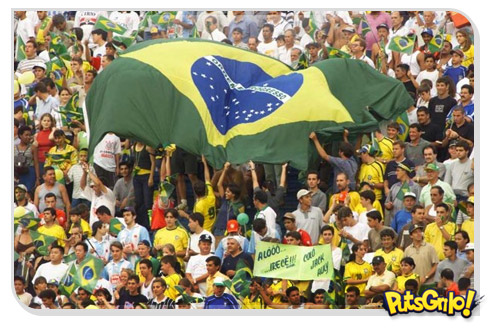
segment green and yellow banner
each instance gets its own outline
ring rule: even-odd
[[[261,277],[289,279],[294,280],[318,280],[333,279],[334,271],[331,248],[329,244],[310,247],[287,245],[275,243],[262,242],[258,242],[256,250],[253,275]]]

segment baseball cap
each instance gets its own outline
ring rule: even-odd
[[[374,265],[381,264],[379,263],[384,263],[385,261],[383,257],[381,256],[375,256],[372,260],[371,264],[372,263]]]
[[[199,238],[199,242],[206,241],[212,243],[212,239],[211,235],[207,234],[202,234]]]
[[[420,230],[424,231],[424,227],[420,225],[416,224],[411,224],[409,227],[409,232],[410,234],[417,229],[422,229]]]
[[[34,65],[33,68],[33,69],[37,67],[40,68],[42,68],[45,72],[47,68],[45,64],[43,63],[38,63]]]
[[[359,154],[366,153],[367,153],[371,156],[375,156],[377,152],[378,151],[374,149],[372,145],[367,144],[363,146],[358,151]]]
[[[135,209],[133,207],[127,206],[129,207],[124,207],[126,208],[122,209],[122,213],[126,212],[130,212],[134,215],[136,214]]]
[[[426,28],[421,32],[421,35],[425,34],[429,34],[432,38],[433,37],[433,33],[432,29]]]
[[[455,147],[458,143],[459,142],[455,139],[454,139],[450,141],[448,147],[453,147],[453,146]]]
[[[224,283],[224,279],[221,277],[216,277],[213,282],[213,285],[218,286],[225,286]]]
[[[238,232],[239,228],[239,225],[237,220],[229,220],[227,224],[227,232],[229,233],[234,232]]]
[[[55,279],[50,279],[50,281],[46,284],[49,285],[59,286],[59,284],[57,280]]]
[[[348,195],[348,192],[347,191],[343,191],[339,193],[338,199],[340,202],[344,202]]]
[[[18,188],[25,191],[26,193],[28,190],[26,186],[22,184],[17,184],[15,188]]]
[[[295,215],[293,213],[289,212],[288,212],[284,214],[283,219],[289,219],[296,220]]]
[[[355,33],[355,31],[354,27],[348,26],[344,28],[343,27],[342,31],[350,32],[351,33]]]
[[[400,162],[400,163],[397,164],[397,167],[401,169],[406,171],[409,175],[412,171],[412,169],[408,166]]]
[[[410,192],[406,192],[404,195],[404,199],[408,197],[412,197],[412,198],[416,199],[416,194],[412,192],[408,191]]]
[[[387,24],[383,23],[379,24],[376,28],[378,31],[380,28],[384,28],[389,31],[389,28]]]
[[[471,250],[474,250],[474,243],[467,243],[463,251],[464,252]]]
[[[297,199],[300,200],[300,198],[301,198],[309,194],[311,194],[311,192],[305,189],[302,189],[297,192]]]
[[[429,170],[430,171],[438,171],[440,170],[438,166],[437,165],[437,164],[430,163],[425,166],[425,171]]]
[[[460,57],[464,58],[464,54],[462,50],[458,49],[452,49],[450,52],[451,55],[455,53],[459,55]]]
[[[149,241],[147,240],[143,240],[138,243],[141,244],[142,244],[148,247],[151,247],[151,245]]]

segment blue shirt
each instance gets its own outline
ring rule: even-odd
[[[239,309],[239,305],[236,299],[233,295],[225,293],[220,297],[216,297],[215,295],[210,296],[205,299],[204,308],[205,309]]]
[[[350,179],[349,189],[356,192],[355,182],[356,184],[356,175],[358,168],[358,164],[353,156],[348,159],[343,159],[339,157],[329,156],[329,162],[334,168],[334,180],[336,180],[338,174],[342,172],[347,174],[349,181]],[[333,192],[338,194],[339,190],[335,183],[333,186]]]
[[[443,76],[447,76],[451,78],[454,81],[455,85],[462,79],[466,76],[467,69],[463,66],[462,65],[458,67],[448,66],[446,69],[443,74]]]
[[[400,234],[400,232],[404,226],[412,220],[412,217],[411,212],[407,211],[404,209],[399,211],[395,214],[395,215],[392,222],[391,223],[391,227],[395,230],[397,234]]]
[[[229,40],[233,40],[232,36],[233,30],[233,29],[238,28],[237,27],[242,29],[243,33],[242,38],[242,42],[246,44],[248,43],[249,36],[250,37],[257,37],[259,33],[259,31],[256,23],[248,18],[244,16],[243,17],[241,21],[237,23],[234,18],[229,24],[229,31],[228,38]]]
[[[465,115],[468,116],[474,123],[474,104],[475,103],[471,102],[469,104],[463,107],[465,111]],[[446,121],[451,120],[453,111],[455,107],[458,107],[462,105],[460,104],[458,104],[450,110],[446,118]]]

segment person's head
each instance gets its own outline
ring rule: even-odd
[[[56,211],[55,209],[51,207],[48,207],[44,209],[43,213],[45,222],[49,225],[53,223],[56,218]]]
[[[280,47],[285,45],[285,38],[283,34],[282,34],[278,36],[277,36],[275,40],[276,40],[277,47]]]
[[[103,43],[107,40],[107,36],[109,34],[105,31],[101,29],[95,29],[91,31],[92,38],[94,43],[99,44]]]
[[[391,18],[392,26],[396,27],[400,26],[403,22],[403,17],[400,13],[400,11],[392,11],[391,14]]]
[[[108,207],[104,205],[102,205],[97,208],[95,213],[99,220],[105,223],[109,224],[112,217],[111,213]],[[83,217],[83,211],[82,213],[82,219]]]
[[[177,269],[178,265],[178,261],[175,255],[164,255],[160,261],[161,270],[165,275],[169,275],[173,270],[174,273]]]
[[[405,283],[405,292],[409,291],[413,294],[417,294],[418,290],[418,281],[414,279],[408,279]]]
[[[468,158],[469,148],[470,150],[469,144],[465,141],[458,141],[458,142],[456,145],[456,150],[457,156],[460,161],[464,161]]]
[[[108,226],[101,221],[97,221],[93,223],[91,228],[92,230],[92,234],[94,237],[98,235],[99,235],[103,236],[107,234],[108,230]]]
[[[422,106],[417,109],[417,119],[419,124],[421,125],[425,125],[429,122],[430,118],[430,113],[427,107]],[[429,92],[430,94],[430,91]]]
[[[131,175],[131,166],[128,162],[124,161],[123,161],[119,163],[119,171],[121,176],[125,178],[126,178]]]
[[[378,36],[381,39],[385,40],[389,35],[389,28],[387,24],[383,23],[381,23],[376,27]]]
[[[469,236],[467,232],[463,230],[459,230],[461,231],[457,231],[454,235],[454,241],[456,242],[458,250],[461,251],[465,250],[466,244],[470,242],[470,240]]]
[[[424,222],[425,210],[423,206],[419,205],[414,205],[411,210],[412,219],[412,223],[417,224],[423,224]]]
[[[359,55],[363,54],[366,48],[366,44],[367,45],[365,40],[360,38],[358,38],[351,42],[350,46],[351,52],[355,55]]]
[[[447,222],[449,220],[450,214],[450,207],[445,203],[444,203],[440,202],[442,203],[437,204],[435,208],[437,217],[439,217],[443,222]],[[432,194],[432,189],[431,192]]]
[[[396,79],[400,80],[406,77],[409,70],[409,65],[405,64],[400,64],[396,66],[395,71],[395,75]]]
[[[437,150],[435,146],[431,145],[429,145],[423,148],[423,154],[426,164],[432,163],[436,161],[437,154]]]
[[[129,293],[134,295],[139,292],[139,287],[140,279],[138,275],[134,274],[128,277],[127,286]]]
[[[93,82],[97,75],[97,71],[92,69],[90,70],[88,70],[85,74],[85,83],[87,84],[91,84]]]
[[[106,45],[106,55],[110,55],[115,56],[116,52],[116,50],[115,46],[113,42],[107,42]]]
[[[37,293],[38,293],[46,289],[47,289],[47,281],[45,277],[43,276],[38,276],[34,281],[34,288],[36,292]]]
[[[412,172],[411,168],[407,165],[401,162],[397,164],[397,166],[395,171],[397,180],[403,182],[407,181],[411,172]]]
[[[48,94],[48,90],[46,85],[42,82],[38,82],[35,86],[33,90],[38,98],[45,99],[46,95]]]
[[[164,245],[162,251],[164,256],[169,255],[176,256],[176,253],[174,245],[172,243],[168,243]]]
[[[136,212],[133,207],[125,207],[122,211],[123,217],[125,222],[128,227],[130,227],[134,225],[136,220]]]
[[[471,46],[471,39],[467,31],[463,29],[457,31],[456,36],[457,41],[463,51],[467,51]]]
[[[137,248],[138,254],[142,259],[150,257],[150,249],[151,251],[150,242],[147,240],[143,240],[139,242]]]
[[[74,303],[70,302],[67,302],[62,305],[62,309],[76,309],[76,305]]]
[[[410,257],[404,257],[400,262],[401,267],[401,271],[403,275],[408,275],[412,273],[416,265],[415,266],[415,261]]]
[[[208,274],[212,275],[217,274],[215,273],[219,271],[221,264],[221,260],[219,257],[215,256],[211,256],[207,258],[206,259],[206,267]]]
[[[394,248],[395,242],[395,234],[393,230],[389,229],[384,229],[380,232],[380,236],[383,249],[388,250]]]
[[[379,275],[383,274],[386,268],[386,264],[384,258],[381,256],[375,256],[372,260],[372,264],[374,272]]]
[[[233,183],[231,183],[227,185],[225,189],[225,199],[232,201],[235,201],[239,199],[241,192],[240,188],[237,184]]]
[[[77,295],[78,295],[78,299],[81,301],[89,300],[91,295],[91,293],[85,289],[84,290],[81,286],[78,290]]]
[[[68,88],[63,87],[60,91],[59,95],[61,103],[63,104],[67,104],[67,103],[72,96],[71,90]]]
[[[80,262],[84,260],[86,256],[88,251],[88,247],[86,243],[82,242],[77,242],[74,248],[76,257],[78,262]]]
[[[46,66],[44,63],[40,63],[35,65],[34,64],[33,71],[36,81],[40,81],[42,79],[46,77]]]
[[[321,229],[321,234],[323,238],[324,242],[324,244],[331,244],[334,236],[335,231],[333,227],[329,225],[324,225]]]
[[[203,255],[208,255],[211,251],[212,243],[212,239],[211,235],[207,234],[201,234],[199,238],[198,246],[200,250],[200,254]]]
[[[207,190],[206,185],[203,181],[199,180],[193,184],[193,186],[194,192],[198,198],[202,198],[202,197],[206,196],[206,192]]]
[[[467,260],[472,263],[474,262],[474,243],[468,243],[463,251],[466,255]]]
[[[448,282],[453,282],[454,280],[454,272],[450,268],[446,268],[441,271],[440,278],[443,285],[447,286]]]
[[[142,259],[141,261],[140,259],[139,266],[141,275],[145,278],[151,277],[152,276],[153,266],[152,262],[148,259]]]
[[[232,31],[232,38],[234,43],[237,44],[241,42],[242,42],[243,34],[243,30],[240,28],[239,27],[235,27]]]
[[[203,227],[204,223],[204,217],[201,213],[197,212],[193,213],[192,212],[189,216],[189,228],[192,233],[200,232],[200,229]]]
[[[294,44],[294,42],[296,34],[294,30],[293,29],[289,29],[284,32],[285,45],[287,48],[291,48]]]
[[[212,32],[218,28],[218,22],[216,18],[217,17],[212,16],[208,16],[205,20],[205,27],[207,31],[211,33]]]
[[[318,289],[314,291],[316,292],[312,292],[311,299],[314,304],[323,304],[325,300],[325,295],[327,294],[325,290],[326,289]]]
[[[278,23],[281,19],[281,12],[276,10],[271,10],[273,11],[269,11],[267,15],[267,19],[275,23]]]
[[[286,294],[287,298],[288,298],[291,305],[300,305],[301,303],[301,298],[300,291],[297,286],[292,286],[288,288],[287,287]]]
[[[51,114],[49,113],[44,113],[40,118],[41,129],[50,129],[53,127],[55,127],[55,121]]]
[[[352,250],[352,252],[349,258],[349,261],[353,261],[357,258],[363,259],[367,251],[367,250],[364,244],[360,243],[354,243],[351,250]]]
[[[52,17],[52,23],[55,28],[61,31],[64,31],[66,27],[66,21],[65,17],[61,14],[57,14]]]
[[[248,47],[250,51],[256,52],[258,51],[257,47],[259,43],[257,37],[249,37],[247,44]]]
[[[274,25],[266,23],[266,24],[263,25],[262,32],[263,36],[265,41],[268,42],[272,39],[272,37],[274,30]]]
[[[443,252],[444,256],[449,259],[455,257],[457,252],[458,246],[456,242],[454,241],[446,241],[445,243],[444,241]]]
[[[371,190],[364,190],[359,193],[360,197],[360,201],[361,205],[365,208],[373,205],[376,199],[375,193]]]
[[[433,31],[431,29],[427,28],[422,30],[421,34],[423,42],[425,45],[429,44],[433,37]]]
[[[350,184],[350,180],[348,178],[347,174],[343,172],[339,173],[338,172],[336,179],[336,184],[339,191],[344,191],[348,190],[348,185]]]
[[[307,184],[309,189],[312,190],[317,189],[320,182],[319,173],[316,171],[309,171],[307,174]]]
[[[99,305],[103,305],[104,303],[104,299],[109,302],[112,300],[112,296],[108,289],[101,287],[94,291],[94,296],[96,297],[98,306]]]
[[[346,304],[350,306],[356,305],[358,304],[358,300],[360,296],[360,292],[359,288],[354,286],[351,286],[346,289]]]
[[[453,110],[452,117],[455,125],[462,125],[465,121],[465,109],[460,105],[456,105],[454,109]]]
[[[53,134],[54,138],[54,141],[57,147],[58,146],[60,148],[64,147],[66,143],[66,137],[64,131],[60,129],[56,129]]]
[[[17,295],[20,295],[25,292],[24,291],[26,287],[26,282],[24,278],[24,277],[15,275],[17,276],[14,276],[14,288]]]
[[[226,249],[229,254],[233,256],[237,254],[241,251],[241,246],[238,240],[232,236],[226,240]]]
[[[49,253],[51,263],[55,264],[59,264],[62,260],[64,253],[64,248],[56,244],[54,246],[53,244]]]
[[[296,219],[294,214],[290,212],[288,212],[284,214],[283,219],[284,226],[286,230],[290,231],[294,231],[297,229],[296,226],[295,219]]]
[[[116,261],[116,262],[121,260],[123,256],[122,253],[123,248],[122,243],[118,241],[115,241],[110,244],[110,250],[113,260]]]
[[[354,221],[352,210],[348,207],[346,206],[341,207],[338,212],[338,217],[341,222],[342,222],[343,226],[352,226]]]
[[[110,64],[114,61],[115,58],[114,55],[107,54],[102,56],[101,63],[102,68],[104,69]]]
[[[56,294],[53,290],[49,289],[47,289],[40,292],[39,297],[42,301],[43,305],[49,308],[53,307],[55,303],[56,298]]]
[[[254,199],[253,197],[254,206],[259,209],[263,208],[264,205],[267,204],[267,195],[265,191],[259,190],[254,193]]]
[[[431,71],[435,69],[436,63],[436,62],[435,58],[433,54],[425,54],[424,57],[424,61],[426,68],[426,69],[430,69]]]
[[[319,52],[321,48],[320,44],[316,42],[313,42],[306,45],[306,49],[307,49],[311,57],[315,58],[317,57]]]
[[[444,195],[444,190],[439,186],[432,186],[430,190],[430,195],[432,204],[438,206],[442,203]],[[437,173],[439,173],[436,171],[432,171]]]
[[[417,123],[416,123],[409,125],[409,136],[411,141],[414,142],[419,141],[423,133],[421,126]]]
[[[382,216],[380,212],[374,209],[366,213],[369,228],[378,228],[382,222]]]
[[[474,87],[468,84],[466,84],[461,87],[460,96],[461,101],[464,103],[470,102],[473,97],[474,93]]]
[[[32,135],[32,131],[30,127],[28,126],[23,126],[19,128],[18,133],[18,137],[20,138],[21,142],[22,143],[27,145],[30,143]]]
[[[400,125],[396,122],[390,122],[387,126],[387,135],[389,139],[393,140],[397,140],[397,137],[400,131]]]
[[[461,292],[466,292],[471,286],[471,281],[470,279],[466,277],[463,277],[458,280],[458,290]]]
[[[164,294],[165,290],[167,289],[167,285],[164,279],[159,277],[160,278],[155,278],[152,283],[152,292],[154,297],[158,297]]]
[[[470,195],[466,202],[466,211],[468,216],[473,219],[474,217],[474,194],[472,195]]]
[[[261,236],[264,236],[267,232],[267,228],[265,219],[259,218],[258,218],[254,220],[252,224],[252,229]]]
[[[416,194],[412,192],[408,192],[404,194],[403,203],[404,206],[406,210],[411,212],[411,211],[416,203]]]
[[[440,97],[444,96],[449,93],[450,94],[451,94],[449,89],[451,84],[450,79],[450,78],[449,78],[445,76],[438,78],[436,82],[436,87],[437,93]]]
[[[291,231],[286,233],[285,238],[288,245],[294,245],[298,246],[301,245],[301,235],[299,232],[295,231]]]
[[[71,69],[74,73],[79,72],[82,68],[83,62],[82,58],[78,56],[73,56],[70,63]]]

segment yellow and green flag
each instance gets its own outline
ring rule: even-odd
[[[392,38],[388,46],[389,49],[393,51],[398,52],[409,54],[412,54],[413,52],[414,47],[415,43],[415,35],[410,35],[408,36],[396,36]]]
[[[101,29],[108,32],[111,31],[119,34],[123,34],[128,30],[124,27],[116,23],[105,17],[100,15],[97,20],[94,26],[94,29]]]
[[[116,235],[123,229],[123,226],[121,222],[116,218],[112,218],[110,221],[110,225],[109,232]]]
[[[403,202],[405,193],[410,192],[410,187],[408,183],[409,182],[404,182],[400,188],[396,196],[397,199]]]
[[[189,38],[200,38],[199,32],[198,32],[196,24],[195,23],[192,29],[190,35],[189,33]]]
[[[34,246],[38,252],[40,254],[45,256],[49,254],[48,246],[58,239],[57,238],[52,236],[42,234],[37,231],[33,230],[30,230],[30,235],[33,241]]]
[[[67,53],[67,49],[64,43],[63,42],[61,35],[58,35],[54,33],[51,33],[50,51],[54,52],[57,56],[59,56]]]
[[[25,44],[21,36],[19,35],[17,35],[16,43],[17,49],[17,61],[19,61],[23,60],[27,58],[25,51]]]
[[[67,297],[69,297],[78,286],[76,283],[75,279],[76,275],[76,268],[74,264],[72,264],[70,268],[66,271],[65,275],[61,278],[59,285],[59,289],[61,293]]]
[[[430,52],[433,53],[439,52],[442,49],[445,38],[443,34],[439,33],[433,37],[429,43],[428,47]]]
[[[332,58],[345,58],[347,59],[352,57],[351,55],[336,48],[332,47],[326,47],[328,54],[329,59]]]
[[[174,144],[195,155],[204,155],[212,166],[221,168],[225,162],[242,163],[251,160],[279,164],[288,162],[297,169],[307,169],[310,143],[308,136],[313,131],[320,133],[321,138],[340,139],[345,127],[354,134],[377,128],[379,119],[394,119],[412,105],[413,101],[401,82],[376,72],[363,62],[347,59],[334,59],[318,62],[304,70],[297,71],[275,59],[220,43],[198,39],[167,40],[159,39],[138,43],[123,54],[98,76],[88,94],[86,100],[91,150],[107,132],[111,131],[120,136],[141,141],[150,146]],[[120,79],[123,71],[125,78]]]
[[[75,275],[74,280],[76,284],[90,292],[93,291],[99,278],[104,265],[103,261],[99,259],[92,256],[88,256],[78,267]]]
[[[399,140],[404,141],[406,141],[409,131],[409,122],[408,115],[406,111],[404,111],[400,116],[396,118],[396,122],[398,123],[400,128],[398,136]]]
[[[159,14],[151,15],[151,19],[152,23],[161,26],[162,28],[166,28],[167,27],[171,24],[173,24],[173,20],[175,19],[177,12],[175,11],[166,11]]]
[[[361,29],[361,33],[364,38],[371,30],[371,29],[367,20],[365,17],[363,17],[360,22]]]
[[[250,288],[251,280],[253,276],[252,271],[249,266],[245,263],[243,259],[240,259],[236,266],[236,271],[234,276],[232,280],[225,280],[224,282],[225,286],[229,289],[231,293],[237,297],[243,297],[241,298],[247,297],[250,293]]]
[[[315,41],[315,33],[318,28],[314,21],[314,15],[313,11],[310,11],[309,21],[308,28],[309,26],[309,31],[308,33],[311,38]]]

